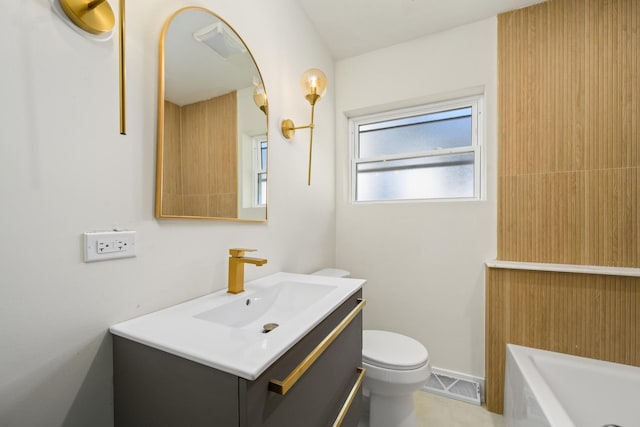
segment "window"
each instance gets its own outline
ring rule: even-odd
[[[266,205],[267,197],[267,157],[268,153],[267,146],[267,140],[266,135],[261,135],[253,138],[254,156],[253,180],[254,184],[254,203],[258,206],[262,206]]]
[[[352,200],[358,202],[394,201],[440,199],[480,199],[481,144],[479,128],[482,98],[478,96],[412,108],[354,118],[350,119]]]

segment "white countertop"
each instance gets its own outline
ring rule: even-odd
[[[110,329],[111,333],[131,340],[253,381],[282,355],[366,283],[363,279],[340,278],[280,272],[253,281],[245,283],[245,292],[236,295],[228,294],[226,289],[139,317],[113,325]],[[309,283],[321,285],[336,286],[331,292],[319,299],[274,330],[266,334],[257,331],[231,327],[194,317],[204,312],[239,300],[245,301],[257,292],[283,281]]]

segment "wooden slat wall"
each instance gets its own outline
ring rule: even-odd
[[[177,105],[165,100],[164,106],[165,110],[164,123],[164,149],[165,154],[163,158],[163,215],[183,215],[182,176],[181,127],[181,107]]]
[[[640,2],[633,0],[552,0],[545,3],[500,15],[498,20],[499,48],[499,214],[498,259],[537,262],[615,266],[640,266],[640,252],[637,238],[640,231],[640,198],[637,191],[640,177]]]
[[[552,0],[498,16],[499,146],[498,186],[498,259],[512,261],[635,267],[640,267],[640,196],[640,15],[640,2],[636,0]],[[630,364],[640,365],[640,317],[638,313],[640,282],[638,278],[561,273],[487,269],[486,374],[487,407],[492,411],[502,413],[505,347],[508,342]]]
[[[183,106],[174,114],[173,108],[165,103],[165,150],[170,149],[172,153],[165,155],[164,174],[165,178],[163,198],[165,203],[164,214],[204,217],[213,217],[236,218],[238,199],[237,174],[237,100],[236,91],[209,100]],[[169,144],[176,127],[180,130],[179,147],[174,150]],[[177,115],[180,120],[179,124],[171,123],[171,130],[169,134],[167,118]],[[179,163],[169,171],[167,167],[175,163],[176,158]]]
[[[226,95],[216,98],[217,103],[209,102],[207,106],[210,120],[209,131],[209,141],[217,141],[210,145],[208,162],[209,166],[208,186],[209,204],[207,208],[208,216],[219,217],[238,218],[238,139],[237,110],[237,95],[235,91]]]
[[[491,285],[487,289],[487,301],[493,301],[487,307],[487,346],[495,350],[486,371],[486,398],[489,411],[501,413],[503,409],[504,361],[505,344],[510,343],[616,362],[640,366],[640,278],[612,276],[501,269],[487,269],[487,278]]]

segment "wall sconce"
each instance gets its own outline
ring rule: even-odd
[[[303,94],[311,106],[311,117],[310,124],[296,127],[294,123],[291,119],[286,119],[282,121],[281,126],[282,133],[285,138],[290,139],[294,136],[295,130],[309,128],[310,132],[309,162],[308,171],[308,185],[310,185],[311,175],[312,150],[314,122],[314,114],[315,104],[325,95],[327,87],[327,77],[320,69],[309,69],[303,74],[300,82]]]
[[[255,86],[253,93],[253,98],[254,102],[259,109],[266,115],[268,115],[268,102],[266,92],[264,88],[263,84],[260,83]]]
[[[111,38],[115,21],[113,10],[107,0],[51,0],[53,10],[73,29],[93,40],[105,41]],[[119,0],[119,84],[120,106],[120,134],[126,135],[126,75],[125,52],[125,0]]]
[[[95,36],[108,35],[109,37],[114,26],[115,20],[112,8],[106,0],[55,0],[54,7],[58,4],[67,18],[74,24],[83,30]]]

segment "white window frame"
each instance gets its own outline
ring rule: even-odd
[[[418,106],[388,111],[349,118],[350,162],[350,201],[354,204],[374,204],[420,202],[457,201],[471,201],[484,200],[484,183],[483,174],[484,166],[482,150],[483,130],[483,95],[476,95],[467,97],[426,104]],[[377,200],[373,201],[356,201],[357,177],[357,168],[359,164],[404,159],[441,156],[462,153],[474,153],[474,196],[462,198],[434,198]],[[466,107],[472,107],[472,140],[469,146],[433,150],[401,154],[370,157],[359,159],[359,126],[384,121],[388,121],[420,115],[439,112]]]
[[[252,177],[252,207],[265,207],[267,203],[263,204],[258,204],[259,188],[259,183],[258,178],[261,173],[267,173],[267,170],[261,168],[261,143],[266,141],[268,146],[267,134],[263,134],[252,137],[253,154]],[[265,200],[267,200],[267,194],[265,194]],[[268,165],[268,158],[267,163]]]

